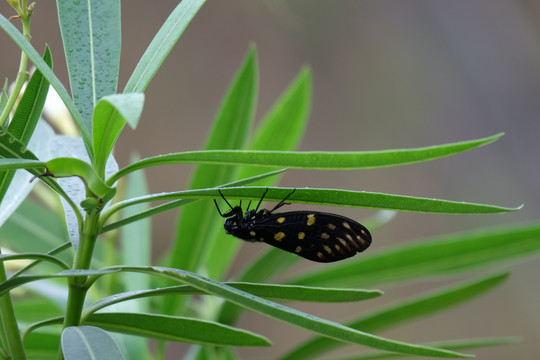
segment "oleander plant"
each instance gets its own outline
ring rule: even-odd
[[[55,1],[69,75],[69,88],[60,82],[53,69],[54,54],[46,47],[41,54],[31,45],[30,22],[35,6],[53,6],[46,2],[30,3],[26,0],[7,0],[15,14],[0,14],[0,28],[21,51],[19,72],[5,82],[0,95],[0,307],[0,359],[165,359],[171,342],[191,343],[188,359],[237,359],[239,347],[272,347],[271,339],[236,325],[242,314],[252,311],[311,334],[285,353],[275,353],[275,359],[312,359],[344,346],[354,344],[354,359],[380,359],[404,356],[459,358],[470,357],[476,348],[514,343],[519,339],[510,336],[442,339],[437,342],[416,344],[377,335],[381,331],[434,314],[469,301],[504,283],[510,264],[535,254],[540,248],[540,226],[538,222],[456,233],[369,250],[370,241],[377,241],[377,228],[393,225],[389,214],[401,211],[441,214],[491,214],[517,211],[520,208],[332,188],[278,187],[280,176],[289,168],[327,171],[369,169],[419,163],[457,154],[496,142],[502,135],[419,148],[351,152],[295,151],[304,134],[310,108],[312,73],[304,67],[266,114],[253,125],[258,84],[256,47],[251,46],[219,105],[207,104],[218,109],[204,149],[153,156],[119,167],[112,153],[125,124],[136,130],[142,114],[145,89],[194,16],[204,4],[205,0],[182,0],[154,36],[122,90],[117,89],[121,43],[120,0]],[[197,164],[188,188],[172,192],[147,193],[145,176],[152,177],[152,167]],[[451,286],[432,285],[430,290],[366,312],[361,301],[384,296],[377,288],[422,281],[428,278],[454,279]],[[359,311],[343,324],[306,313],[289,305],[293,302],[356,303]],[[152,256],[151,216],[180,207],[180,216],[174,225],[175,239],[156,256]],[[78,136],[67,136],[60,125],[54,128],[41,116],[49,98],[60,97],[78,131]],[[232,280],[228,275],[242,240],[265,242],[266,251],[250,261]],[[340,206],[375,209],[374,216],[359,222],[339,215]],[[335,206],[332,213],[277,210],[287,203]],[[321,264],[290,273],[291,266],[312,260]],[[263,198],[279,205],[262,205]]]

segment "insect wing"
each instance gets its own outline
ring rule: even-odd
[[[269,214],[255,221],[253,229],[258,241],[263,241],[268,244],[316,262],[332,262],[341,260],[352,256],[367,249],[371,243],[371,236],[369,232],[364,226],[353,220],[342,216],[323,212],[293,211],[281,213]]]

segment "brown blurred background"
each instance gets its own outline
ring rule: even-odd
[[[252,42],[257,46],[260,69],[260,87],[257,118],[264,114],[303,65],[311,65],[314,78],[313,105],[308,127],[300,150],[372,150],[417,147],[484,137],[505,131],[506,135],[494,144],[461,155],[427,163],[380,170],[340,172],[288,171],[281,184],[298,187],[326,187],[383,192],[512,206],[526,204],[520,212],[500,215],[458,216],[399,213],[392,223],[374,233],[374,248],[433,235],[493,225],[539,219],[540,209],[540,144],[540,2],[532,0],[424,1],[263,1],[233,0],[208,2],[198,14],[147,89],[144,112],[138,130],[125,130],[115,151],[120,167],[128,164],[130,153],[137,152],[143,157],[172,152],[200,149],[225,89]],[[476,351],[480,359],[536,359],[540,351],[540,320],[538,275],[540,263],[538,259],[514,266],[510,280],[501,287],[464,306],[380,334],[395,339],[417,342],[480,336],[518,335],[524,338],[523,344]],[[123,1],[123,41],[120,90],[161,24],[176,5],[176,1],[129,1]],[[56,71],[66,85],[67,79],[54,1],[38,1],[32,21],[33,45],[41,52],[46,41],[53,51]],[[275,344],[274,349],[242,349],[244,356],[271,359],[310,334],[257,315],[247,315],[240,325],[269,337]],[[297,308],[340,322],[366,309],[426,288],[419,286],[386,289],[384,299],[349,306],[292,304]],[[151,192],[185,189],[191,169],[187,166],[153,168],[148,174]],[[2,31],[0,35],[0,79],[15,79],[20,51]],[[176,211],[156,217],[153,224],[155,258],[172,241]],[[336,209],[332,210],[359,219],[374,212],[358,209]],[[3,0],[0,9],[4,17],[14,14]],[[260,248],[243,249],[241,254],[245,259]]]

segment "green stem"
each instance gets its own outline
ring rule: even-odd
[[[97,236],[99,232],[99,212],[93,211],[86,215],[80,234],[79,245],[75,256],[73,269],[85,270],[89,269]],[[88,290],[87,275],[70,279],[68,283],[68,295],[66,312],[63,327],[64,329],[70,326],[76,326],[80,325],[81,316],[84,304],[85,297]],[[58,359],[63,359],[63,355],[60,347],[58,355]]]
[[[7,346],[12,359],[19,359],[23,360],[26,359],[22,340],[15,315],[10,295],[9,292],[0,297],[0,313],[3,327],[3,331],[7,341]],[[0,266],[0,283],[7,280],[7,279],[7,278],[3,262]]]
[[[7,102],[5,107],[0,115],[0,126],[4,126],[15,103],[25,82],[29,75],[27,71],[28,57],[24,50],[21,54],[21,57],[17,77],[15,82],[14,89],[10,95]],[[30,17],[26,10],[26,7],[22,7],[21,9],[17,9],[19,12],[19,17],[21,18],[23,26],[23,34],[29,41],[30,37]]]

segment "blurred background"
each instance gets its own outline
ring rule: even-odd
[[[491,145],[443,160],[379,170],[338,172],[288,171],[281,182],[282,186],[343,188],[512,206],[525,205],[522,210],[511,214],[462,216],[399,213],[392,222],[374,233],[373,249],[420,238],[488,226],[538,220],[540,213],[540,98],[540,2],[532,0],[514,1],[493,0],[461,1],[394,1],[376,0],[354,1],[265,1],[233,0],[207,2],[192,22],[146,91],[146,102],[140,125],[135,131],[126,128],[114,153],[121,167],[128,165],[130,154],[137,152],[143,157],[173,152],[201,149],[220,100],[251,43],[257,46],[260,69],[260,85],[257,120],[265,113],[304,64],[312,68],[314,80],[312,108],[309,124],[300,150],[375,150],[418,147],[479,138],[505,131],[506,135]],[[426,319],[380,333],[390,338],[415,342],[482,336],[517,335],[525,338],[522,344],[476,351],[480,359],[536,359],[540,351],[540,289],[538,285],[539,258],[512,267],[512,276],[503,286],[465,305]],[[151,40],[177,1],[123,1],[123,39],[120,90]],[[270,349],[244,349],[240,352],[247,358],[271,359],[311,334],[254,314],[245,315],[239,325],[269,337],[276,346]],[[32,21],[32,43],[41,52],[46,42],[52,48],[55,70],[64,84],[68,83],[54,1],[38,1]],[[349,306],[292,304],[299,309],[341,322],[367,309],[422,290],[422,286],[386,288],[384,299]],[[151,192],[182,190],[188,185],[191,166],[167,166],[147,171]],[[153,220],[154,255],[157,259],[173,240],[177,211],[158,216]],[[0,79],[15,79],[20,51],[2,31],[0,35]],[[335,212],[357,219],[371,215],[374,211],[333,208]],[[254,245],[243,248],[236,262],[247,263],[260,248]],[[14,13],[3,0],[0,11],[7,18]]]

